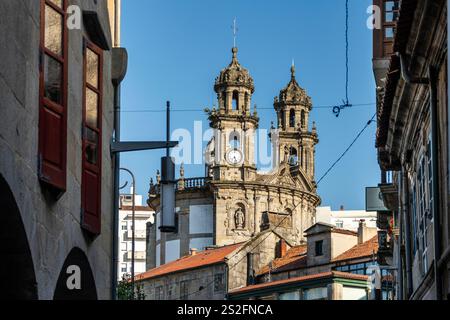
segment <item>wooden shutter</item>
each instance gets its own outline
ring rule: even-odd
[[[66,187],[67,123],[67,76],[68,36],[66,22],[67,0],[41,0],[41,34],[40,57],[40,91],[39,114],[39,143],[38,148],[39,166],[38,171],[39,179],[46,184],[60,191],[65,191]]]
[[[102,101],[103,87],[102,75],[103,63],[102,50],[90,42],[86,41],[83,47],[84,57],[84,74],[83,97],[83,105],[82,156],[83,160],[82,171],[82,184],[81,188],[82,196],[82,227],[91,233],[97,235],[101,233],[101,205],[102,151]]]

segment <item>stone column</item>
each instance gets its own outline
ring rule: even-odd
[[[335,283],[331,283],[333,284],[329,284],[327,288],[328,290],[328,300],[342,300],[343,298],[343,285],[341,284]]]

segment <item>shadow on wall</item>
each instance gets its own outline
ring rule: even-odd
[[[81,249],[75,247],[70,252],[65,261],[59,276],[58,279],[54,295],[54,300],[97,300],[97,292],[94,277],[87,257]]]
[[[0,264],[0,299],[19,300],[34,300],[38,299],[37,286],[32,256],[24,226],[22,220],[21,215],[13,194],[8,184],[0,173],[0,210],[1,214],[0,233],[0,254],[2,262]]]

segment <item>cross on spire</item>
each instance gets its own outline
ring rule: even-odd
[[[239,30],[237,27],[237,21],[236,16],[233,21],[232,29],[233,31],[233,47],[236,47],[236,42],[237,34]]]

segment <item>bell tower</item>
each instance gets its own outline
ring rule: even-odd
[[[295,73],[295,65],[292,63],[291,72],[291,80],[285,88],[281,90],[279,96],[274,98],[274,107],[277,114],[278,126],[277,135],[272,134],[273,146],[274,164],[279,165],[287,162],[291,166],[291,170],[301,169],[311,181],[314,181],[315,171],[315,146],[319,142],[316,128],[314,122],[310,131],[309,122],[309,114],[312,109],[312,104],[311,99],[303,88],[300,87],[296,80]]]
[[[208,167],[209,175],[213,180],[234,181],[243,181],[255,179],[256,174],[255,151],[255,132],[258,127],[259,119],[255,108],[252,113],[251,106],[251,99],[255,89],[254,82],[247,69],[241,66],[238,60],[237,55],[238,51],[237,47],[232,47],[232,61],[226,68],[222,70],[216,79],[214,89],[217,94],[218,107],[211,110],[207,110],[211,128],[216,129],[214,137],[207,152],[209,161]]]

